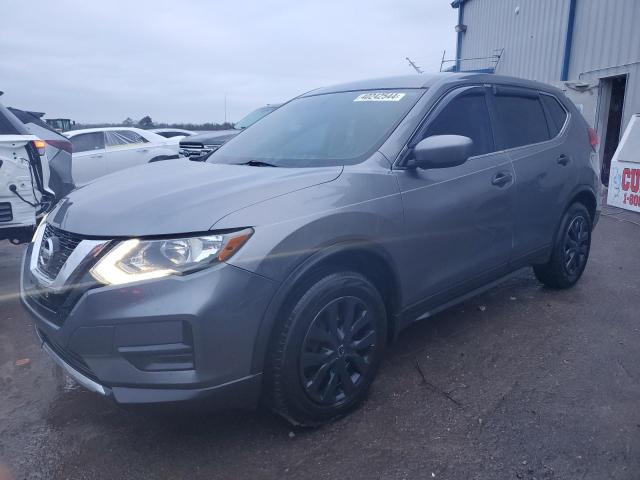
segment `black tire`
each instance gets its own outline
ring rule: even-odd
[[[534,272],[539,281],[552,289],[564,289],[572,287],[580,278],[586,266],[590,251],[592,227],[591,217],[586,207],[580,203],[573,203],[564,214],[557,233],[550,261],[546,264],[533,266]]]
[[[377,372],[386,344],[386,309],[380,293],[370,281],[359,273],[351,272],[338,272],[329,274],[310,284],[306,292],[293,298],[287,316],[274,333],[266,367],[266,401],[271,408],[295,425],[306,426],[317,426],[347,413],[363,400]]]

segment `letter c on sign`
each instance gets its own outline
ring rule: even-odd
[[[622,175],[621,184],[622,190],[626,191],[629,190],[631,177],[631,172],[629,168],[625,168]]]
[[[632,175],[631,188],[632,192],[637,193],[640,189],[640,170],[638,169],[633,169],[632,171]]]

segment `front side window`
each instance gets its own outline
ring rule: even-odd
[[[485,94],[480,90],[474,90],[459,95],[449,102],[437,116],[428,126],[422,138],[437,135],[460,135],[470,138],[473,142],[471,156],[477,156],[495,151],[490,119]]]
[[[73,153],[78,153],[88,151],[103,149],[105,148],[104,132],[91,132],[93,133],[88,133],[76,135],[70,138]]]
[[[105,131],[106,138],[106,142],[108,147],[113,147],[143,143],[148,142],[142,136],[135,132],[127,130],[120,130],[116,131]]]
[[[210,162],[236,164],[260,162],[283,167],[309,167],[354,164],[361,162],[378,149],[426,90],[420,89],[404,89],[405,90],[357,91],[331,93],[298,98],[277,109],[225,144],[210,157]]]
[[[548,140],[550,136],[543,107],[537,92],[522,94],[508,92],[502,93],[498,92],[494,98],[497,120],[501,130],[503,146],[506,149],[533,144]]]

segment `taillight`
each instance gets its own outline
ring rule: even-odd
[[[595,151],[597,146],[599,142],[598,136],[595,130],[591,127],[589,127],[588,130],[589,143],[594,150]]]
[[[46,151],[45,148],[46,145],[44,141],[37,139],[39,140],[35,140],[32,142],[37,151],[40,156],[44,156]]]

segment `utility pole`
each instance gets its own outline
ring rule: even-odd
[[[225,92],[224,97],[224,122],[226,125],[227,121],[227,92]]]
[[[409,57],[405,57],[408,62],[413,69],[419,74],[423,74],[423,72],[420,67],[415,64]]]

